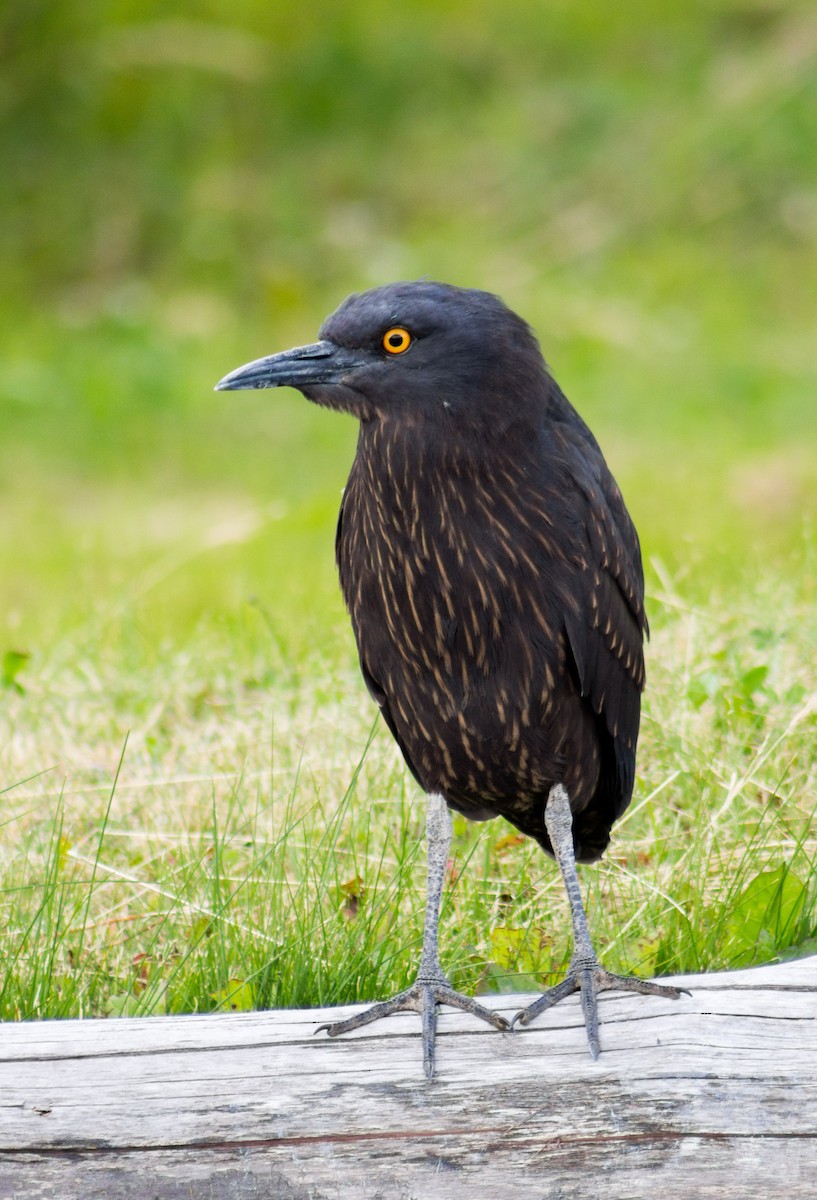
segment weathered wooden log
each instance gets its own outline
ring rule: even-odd
[[[354,1009],[292,1011],[5,1025],[0,1030],[0,1198],[72,1200],[231,1198],[438,1200],[659,1197],[810,1198],[817,1196],[817,961],[816,957],[787,964],[674,980],[693,992],[677,1001],[605,993],[601,1000],[603,1056],[594,1064],[587,1054],[584,1029],[576,997],[543,1015],[533,1028],[502,1034],[448,1009],[441,1014],[437,1077],[429,1085],[422,1076],[418,1019],[397,1016],[340,1041],[311,1036],[317,1025]],[[509,996],[488,1001],[510,1015],[528,1000]]]

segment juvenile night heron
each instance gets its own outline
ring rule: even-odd
[[[573,952],[567,977],[514,1018],[523,1025],[575,990],[580,990],[590,1054],[599,1056],[597,992],[610,988],[677,998],[678,989],[606,972],[593,951],[580,893],[575,862],[599,859],[608,843],[610,828],[631,801],[644,674],[643,637],[647,631],[639,539],[598,444],[551,376],[529,326],[492,294],[430,282],[404,282],[349,296],[323,325],[316,343],[265,357],[233,371],[216,386],[223,390],[293,386],[317,404],[351,413],[360,421],[358,448],[341,506],[335,545],[341,585],[351,617],[365,681],[415,778],[428,795],[428,890],[423,947],[416,981],[410,989],[351,1018],[325,1027],[332,1037],[401,1010],[421,1013],[426,1075],[433,1075],[437,1004],[455,1006],[504,1030],[505,1019],[453,990],[442,969],[438,951],[438,920],[454,810],[475,821],[502,816],[556,857],[567,890],[573,927]]]

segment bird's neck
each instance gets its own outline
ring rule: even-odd
[[[428,421],[419,416],[413,419],[378,418],[361,422],[356,458],[377,487],[407,492],[420,478],[432,485],[447,478],[454,478],[462,485],[471,479],[482,480],[503,463],[522,465],[529,458],[535,457],[536,431],[522,426],[486,432],[476,429],[463,430],[457,422]]]
[[[362,423],[357,453],[350,477],[347,499],[351,507],[365,515],[364,524],[370,537],[394,543],[395,553],[403,538],[412,544],[438,538],[450,542],[451,531],[467,523],[468,516],[506,507],[519,490],[528,488],[534,472],[529,464],[536,451],[531,439],[500,439],[494,444],[472,444],[435,427],[383,421]]]

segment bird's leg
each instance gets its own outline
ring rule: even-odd
[[[605,990],[622,990],[677,999],[685,989],[663,986],[631,976],[619,976],[606,971],[599,963],[592,944],[580,891],[572,835],[572,814],[566,790],[560,783],[551,788],[545,810],[545,824],[564,882],[570,907],[574,946],[569,969],[563,981],[543,994],[539,999],[516,1015],[513,1024],[528,1025],[542,1012],[578,989],[580,994],[590,1053],[593,1059],[598,1058],[600,1051],[597,994]]]
[[[508,1022],[500,1015],[480,1005],[474,999],[456,993],[441,968],[438,946],[438,931],[441,902],[452,831],[451,815],[443,796],[429,793],[427,817],[427,845],[428,879],[423,943],[417,979],[411,987],[388,1000],[378,1003],[349,1019],[319,1027],[333,1037],[350,1031],[397,1012],[414,1011],[421,1015],[425,1077],[431,1079],[434,1073],[437,1004],[445,1004],[475,1015],[501,1030],[509,1029]]]

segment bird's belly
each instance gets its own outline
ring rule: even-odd
[[[426,790],[441,792],[453,806],[475,820],[502,814],[535,837],[544,837],[544,803],[551,784],[564,778],[571,757],[569,743],[585,724],[587,715],[574,688],[565,688],[565,640],[528,609],[514,604],[496,580],[484,604],[485,588],[462,576],[452,585],[426,577],[421,587],[404,573],[373,573],[356,581],[357,606],[349,604],[364,671],[413,773]]]

